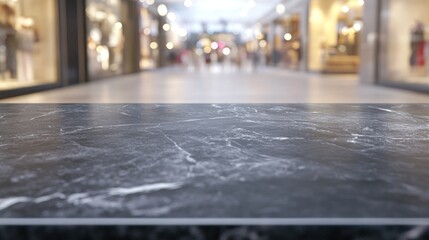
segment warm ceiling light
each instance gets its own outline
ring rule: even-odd
[[[287,41],[288,41],[292,40],[292,36],[293,37],[291,33],[287,33],[284,35],[284,39]]]
[[[171,26],[167,23],[162,26],[163,30],[167,32],[168,31],[171,29]]]
[[[281,3],[280,3],[276,5],[276,10],[277,14],[281,14],[285,13],[286,9],[285,5]]]
[[[347,13],[350,11],[350,7],[346,5],[344,5],[343,7],[342,5],[342,9],[341,7],[342,12]]]
[[[154,50],[158,48],[158,44],[155,42],[151,42],[150,44],[150,48]]]
[[[157,9],[159,15],[162,16],[166,16],[168,13],[168,9],[166,5],[162,4],[160,4]]]
[[[146,3],[149,5],[153,5],[154,4],[154,0],[146,0]]]
[[[231,49],[227,47],[223,49],[222,53],[226,56],[230,55],[231,51]]]
[[[217,50],[219,46],[217,42],[213,42],[211,43],[211,47],[213,50]]]
[[[210,54],[212,50],[211,47],[207,46],[203,48],[204,53],[209,54]]]
[[[358,21],[353,24],[353,29],[357,32],[361,31],[363,27],[363,25],[361,21]]]
[[[174,44],[172,42],[168,42],[166,45],[167,49],[172,50],[174,48]]]
[[[114,25],[115,28],[119,30],[123,28],[123,26],[121,22],[116,22]]]

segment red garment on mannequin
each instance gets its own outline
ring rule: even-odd
[[[426,62],[426,58],[425,53],[426,43],[424,41],[420,41],[417,45],[416,54],[416,62],[417,66],[425,66]]]

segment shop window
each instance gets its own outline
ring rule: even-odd
[[[381,20],[382,40],[380,52],[381,53],[380,74],[381,81],[392,82],[429,85],[429,15],[426,13],[429,6],[428,0],[409,0],[405,1],[401,0],[385,0],[382,4],[383,15]]]
[[[0,0],[0,91],[54,83],[58,81],[57,46],[56,3],[52,0]]]
[[[140,15],[140,45],[141,49],[140,56],[140,69],[152,69],[157,67],[159,57],[158,28],[158,22],[156,18],[151,14],[147,8],[141,8]]]
[[[121,21],[122,5],[120,0],[88,0],[86,9],[87,19],[87,41],[88,68],[90,79],[99,78],[120,74],[124,72],[124,41],[123,22]]]
[[[360,50],[361,31],[363,27],[362,17],[365,0],[312,0],[310,5],[309,54],[309,61],[308,65],[310,70],[331,73],[357,73],[360,65],[360,58],[359,54]]]
[[[280,18],[275,21],[274,48],[273,55],[273,60],[275,65],[285,67],[291,69],[298,69],[301,58],[301,43],[300,20],[300,16],[297,14],[293,14],[295,15]]]

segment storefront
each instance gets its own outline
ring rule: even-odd
[[[358,73],[360,65],[360,54],[361,32],[363,25],[362,17],[365,3],[364,0],[313,0],[310,2],[309,31],[309,40],[308,49],[309,53],[308,60],[308,69],[312,71],[330,73]]]
[[[123,64],[124,50],[124,36],[121,9],[121,1],[117,0],[88,0],[86,9],[87,17],[87,28],[88,34],[87,39],[88,73],[91,79],[120,74],[123,73],[124,68]]]
[[[42,86],[59,84],[60,77],[58,60],[59,48],[58,20],[57,15],[58,8],[56,0],[0,0],[0,97],[7,96],[3,92],[12,91],[17,91],[21,89],[28,89]]]
[[[140,11],[140,23],[139,27],[140,31],[139,30],[140,36],[140,61],[139,65],[142,70],[153,69],[157,67],[159,60],[159,49],[158,36],[159,22],[155,16],[146,8],[142,7]]]
[[[291,14],[293,15],[284,16],[275,20],[274,23],[274,46],[272,59],[275,66],[278,66],[290,69],[299,69],[300,67],[299,63],[300,63],[302,55],[301,32],[301,20],[299,14]]]
[[[380,83],[408,86],[413,87],[417,90],[429,89],[429,15],[426,13],[429,6],[428,0],[381,0],[381,13],[380,18],[381,24],[379,60],[379,65],[378,76]]]

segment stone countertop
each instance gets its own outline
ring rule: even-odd
[[[429,219],[429,105],[377,105],[301,104],[269,105],[145,105],[139,104],[117,105],[91,105],[79,104],[57,105],[7,105],[0,105],[0,218],[4,220],[25,218],[136,219],[302,219]]]

